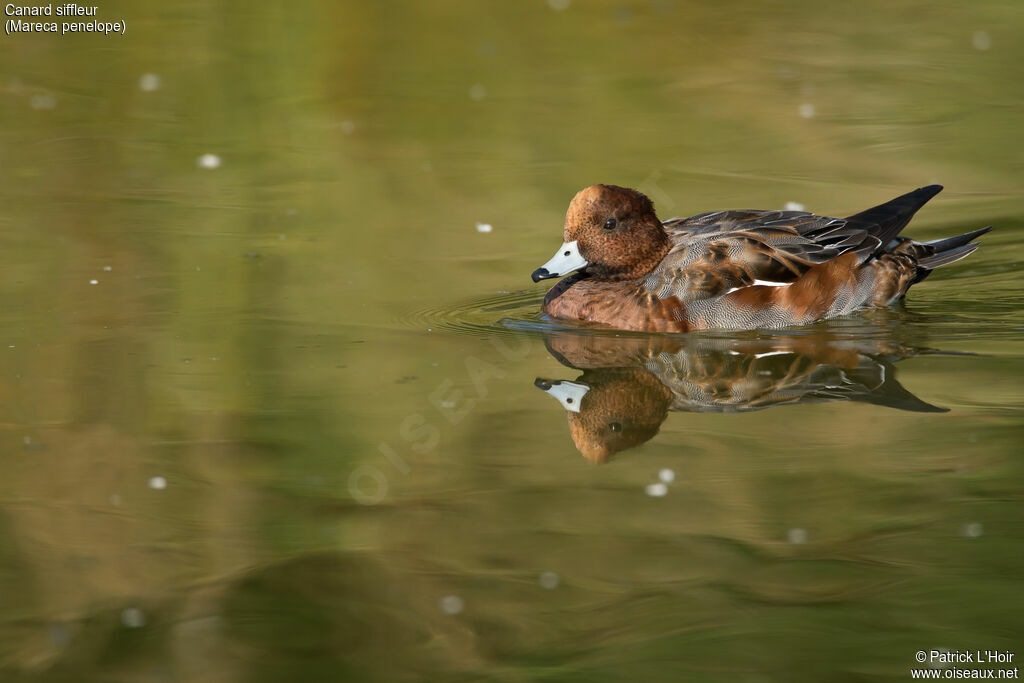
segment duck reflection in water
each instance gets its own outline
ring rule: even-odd
[[[573,381],[537,378],[534,385],[558,400],[567,411],[571,436],[578,450],[591,462],[603,463],[614,454],[646,442],[656,434],[670,411],[727,413],[752,411],[780,406],[837,401],[860,401],[908,411],[947,412],[918,398],[897,383],[893,362],[929,351],[884,342],[839,340],[818,334],[745,340],[704,338],[686,339],[663,337],[615,337],[575,333],[550,334],[546,341],[549,352],[565,365],[584,372]]]

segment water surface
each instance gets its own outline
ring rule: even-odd
[[[908,680],[917,650],[1020,649],[1022,629],[1024,285],[1024,157],[1016,141],[1024,124],[1024,20],[1017,2],[824,5],[816,3],[550,2],[107,3],[99,11],[128,21],[124,37],[19,35],[0,41],[0,275],[6,302],[0,317],[0,679],[16,681],[655,680],[740,681]],[[596,181],[635,186],[652,196],[662,218],[724,208],[781,208],[791,201],[823,214],[848,215],[931,181],[947,186],[913,221],[907,234],[927,240],[995,224],[979,252],[916,285],[905,305],[794,330],[664,338],[572,329],[537,315],[545,287],[528,278],[560,243],[563,212],[574,191]],[[537,378],[592,383],[594,438],[535,384]]]

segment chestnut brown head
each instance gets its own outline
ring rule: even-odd
[[[658,265],[670,249],[670,241],[655,213],[652,202],[639,191],[612,185],[593,185],[582,190],[573,198],[566,215],[563,235],[564,243],[554,257],[532,274],[533,281],[564,276],[582,269],[593,278],[605,280],[629,280],[643,277]]]

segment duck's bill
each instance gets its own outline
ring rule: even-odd
[[[579,253],[578,242],[574,241],[564,243],[553,258],[531,274],[534,282],[546,279],[561,277],[586,267],[589,262]]]
[[[586,384],[565,381],[536,378],[534,385],[558,400],[566,410],[579,413],[583,398],[590,388]]]

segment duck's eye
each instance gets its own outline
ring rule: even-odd
[[[617,224],[617,220],[614,218],[610,218],[605,222],[603,227],[607,230],[611,230],[615,228]]]
[[[609,425],[610,430],[615,433],[618,433],[622,431],[622,424],[618,422],[610,422]]]

